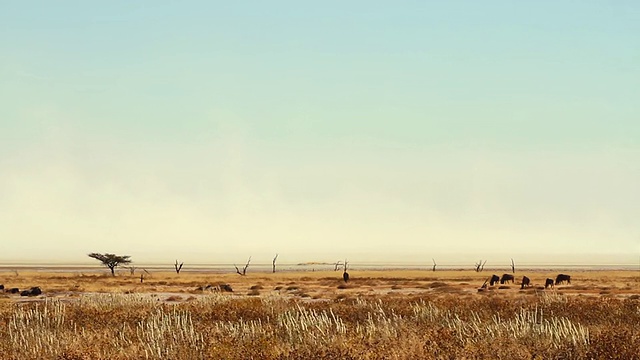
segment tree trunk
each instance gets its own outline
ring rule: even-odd
[[[111,272],[112,276],[115,276],[114,268],[116,267],[110,267]]]

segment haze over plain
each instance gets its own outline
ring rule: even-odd
[[[483,258],[506,263],[510,257],[529,262],[591,262],[637,264],[640,251],[640,129],[638,97],[640,90],[640,6],[636,2],[584,3],[538,2],[534,4],[457,2],[429,3],[329,2],[306,4],[291,1],[235,3],[191,2],[187,4],[115,1],[101,4],[83,2],[4,4],[0,17],[0,261],[88,262],[87,252],[111,252],[131,255],[135,261],[244,262],[249,255],[266,263],[278,252],[283,262],[333,261],[347,257],[353,262],[432,262],[468,263]]]

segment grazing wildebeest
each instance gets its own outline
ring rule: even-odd
[[[349,280],[349,275],[345,270],[343,274],[343,279],[346,284]]]
[[[32,287],[30,290],[31,296],[35,296],[40,295],[42,294],[42,290],[38,287]]]
[[[510,274],[503,274],[500,280],[501,285],[502,284],[504,284],[508,281],[512,281],[510,282],[514,283],[514,276]]]
[[[530,285],[530,279],[528,277],[524,276],[523,277],[521,285],[521,289],[524,289],[525,286],[529,287]]]
[[[20,292],[18,288],[12,288],[5,290],[5,291],[12,294],[16,294]]]
[[[232,287],[228,284],[223,284],[219,285],[219,290],[222,292],[233,292],[233,291]]]
[[[42,294],[42,292],[40,288],[38,287],[32,287],[32,288],[28,290],[24,290],[21,292],[20,293],[21,296],[36,296]]]
[[[553,288],[554,284],[554,280],[550,278],[547,278],[545,282],[545,289],[549,287]]]
[[[490,285],[493,286],[493,285],[498,283],[500,281],[500,277],[498,277],[498,276],[494,274],[494,276],[493,274],[490,280]]]
[[[571,279],[570,275],[560,274],[556,277],[555,284],[556,285],[558,285],[566,281],[569,284],[571,284]]]

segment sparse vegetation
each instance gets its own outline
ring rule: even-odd
[[[97,253],[91,253],[87,255],[91,258],[98,260],[105,266],[110,269],[112,276],[115,276],[115,268],[121,265],[125,265],[131,263],[130,256],[126,255],[118,255],[107,253],[103,254]],[[133,267],[132,274],[135,272],[135,267]]]
[[[77,301],[66,303],[56,300],[16,305],[2,304],[0,318],[8,326],[0,328],[0,351],[6,359],[31,358],[56,359],[141,359],[320,358],[470,358],[476,357],[521,359],[546,358],[581,359],[585,358],[636,359],[640,340],[636,325],[640,320],[639,301],[586,298],[557,295],[533,297],[511,301],[494,297],[478,297],[461,301],[457,296],[353,299],[343,298],[333,301],[309,302],[273,297],[256,298],[211,294],[192,301],[165,303],[137,294],[81,296]]]
[[[466,293],[460,279],[476,282],[485,277],[473,272],[438,272],[439,277],[425,276],[434,272],[367,272],[348,287],[338,289],[332,269],[324,274],[291,274],[238,276],[234,274],[221,275],[219,280],[230,281],[240,291],[233,293],[186,290],[213,281],[205,274],[154,273],[156,277],[140,286],[135,277],[112,277],[107,275],[37,274],[25,272],[17,286],[34,283],[42,285],[46,295],[22,301],[20,296],[8,295],[0,300],[0,335],[0,359],[232,359],[243,358],[266,359],[350,358],[381,359],[503,358],[508,359],[638,359],[640,310],[639,283],[629,276],[601,284],[598,278],[588,273],[578,274],[575,282],[587,290],[574,290],[579,285],[559,286],[559,290],[521,292],[517,289],[488,288],[479,294],[472,285]],[[627,294],[623,297],[598,295],[605,288],[613,294]],[[540,274],[533,277],[540,283],[549,275]],[[70,289],[78,289],[73,296],[66,295]],[[179,296],[178,288],[185,289]]]

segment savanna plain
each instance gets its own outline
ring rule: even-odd
[[[114,277],[107,271],[57,271],[29,269],[1,269],[0,281],[6,289],[39,287],[43,292],[36,297],[0,292],[0,359],[398,359],[640,359],[640,275],[639,271],[562,271],[571,275],[571,283],[544,289],[545,279],[557,277],[559,270],[517,270],[514,283],[496,284],[480,288],[491,274],[503,275],[504,270],[486,269],[481,273],[470,270],[353,270],[349,281],[344,283],[341,271],[286,271],[273,273],[248,271],[245,276],[201,271],[183,271],[179,274],[167,271],[141,272],[118,271]],[[520,282],[525,275],[531,279],[531,286],[521,289]]]

